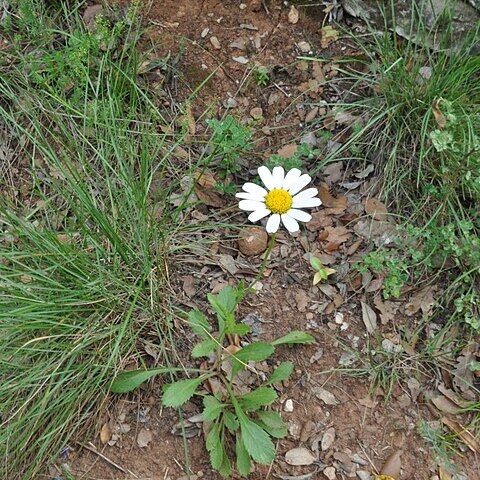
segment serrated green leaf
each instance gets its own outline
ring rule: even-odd
[[[223,455],[223,460],[221,465],[219,469],[218,470],[221,476],[225,478],[230,477],[232,470],[231,463],[228,456],[224,445],[222,445]]]
[[[245,324],[238,323],[231,326],[232,327],[227,327],[225,333],[230,334],[244,335],[248,334],[251,330],[251,327]]]
[[[275,454],[275,448],[268,434],[258,425],[247,417],[240,408],[238,404],[235,404],[235,408],[240,425],[240,428],[244,445],[250,456],[257,462],[261,464],[268,465],[273,461]]]
[[[293,331],[282,337],[271,342],[272,345],[276,346],[284,344],[292,345],[293,344],[310,344],[315,342],[315,338],[313,336],[301,331]]]
[[[241,370],[248,361],[262,361],[270,357],[273,353],[275,349],[270,343],[262,342],[257,342],[248,345],[239,350],[232,359],[232,377]]]
[[[257,414],[259,418],[259,422],[261,427],[265,429],[272,437],[277,438],[284,438],[287,434],[288,430],[287,426],[283,421],[278,412],[272,411],[258,411]]]
[[[240,434],[237,434],[236,441],[236,464],[238,473],[243,476],[247,477],[250,473],[251,469],[251,458],[246,449]]]
[[[235,414],[234,413],[230,411],[226,411],[224,414],[224,422],[229,431],[233,432],[237,431],[239,427],[239,423],[237,418]]]
[[[197,388],[207,377],[205,374],[196,378],[177,381],[170,384],[165,385],[162,400],[162,404],[167,407],[179,407],[189,400],[194,394]]]
[[[210,429],[207,435],[206,440],[206,448],[210,455],[210,461],[212,466],[215,470],[219,470],[221,467],[223,462],[224,452],[223,446],[221,442],[220,435],[220,424],[216,422]]]
[[[265,385],[269,385],[281,382],[289,378],[289,377],[293,371],[294,367],[293,363],[289,361],[281,363],[274,371],[271,376],[265,384]]]
[[[204,409],[202,413],[203,419],[206,421],[213,421],[217,419],[224,408],[224,404],[222,403],[216,398],[214,396],[208,395],[203,398]]]
[[[194,333],[204,339],[209,339],[211,338],[208,332],[212,331],[207,318],[203,313],[196,309],[192,309],[188,314],[188,322]]]
[[[248,393],[238,397],[238,401],[240,405],[244,411],[255,411],[264,406],[269,405],[275,401],[278,397],[276,391],[269,387],[262,386]]]
[[[110,391],[114,393],[126,393],[134,390],[140,386],[140,385],[154,376],[160,374],[168,373],[173,370],[170,368],[155,368],[157,369],[128,371],[119,373],[110,386]]]
[[[212,339],[208,339],[210,340],[205,340],[195,345],[195,346],[192,350],[191,354],[193,358],[198,358],[203,356],[207,356],[216,349],[217,345],[216,341]]]

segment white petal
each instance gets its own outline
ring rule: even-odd
[[[293,209],[294,208],[308,208],[315,207],[321,205],[321,202],[319,198],[315,197],[312,198],[310,198],[301,200],[294,200],[292,204]]]
[[[267,195],[268,192],[262,187],[253,183],[247,182],[242,187],[244,191],[250,193],[258,195],[259,197],[263,197]]]
[[[265,205],[263,202],[250,200],[243,200],[239,202],[239,207],[241,210],[250,211],[262,210],[265,209]]]
[[[296,200],[303,200],[305,199],[314,197],[318,195],[318,191],[317,188],[310,188],[300,192],[296,195],[293,198],[294,202]]]
[[[275,188],[275,185],[274,180],[272,174],[268,169],[267,167],[263,166],[262,166],[258,168],[258,173],[262,181],[268,190],[271,190]]]
[[[274,214],[267,220],[266,231],[269,233],[274,233],[278,230],[280,222],[280,215],[278,214]]]
[[[294,195],[304,188],[311,181],[311,177],[307,174],[304,174],[294,181],[290,187],[289,192],[292,195]]]
[[[283,183],[283,187],[282,188],[288,191],[289,191],[290,187],[296,182],[301,175],[301,171],[296,168],[292,168],[294,169],[289,170],[286,175]]]
[[[293,233],[299,231],[299,225],[297,221],[292,217],[287,214],[282,214],[281,217],[282,222],[289,232]]]
[[[304,222],[308,222],[311,220],[312,216],[308,213],[301,210],[295,209],[290,209],[287,213],[288,215],[297,220]]]
[[[257,210],[253,212],[248,216],[248,220],[254,223],[270,214],[271,213],[270,210],[266,209],[258,210]]]
[[[256,194],[252,193],[244,192],[240,192],[235,194],[236,198],[244,199],[249,200],[257,201],[262,202],[264,201],[264,197],[261,197]]]
[[[284,181],[285,175],[283,167],[279,166],[275,167],[274,167],[272,174],[274,183],[274,188],[282,188]]]

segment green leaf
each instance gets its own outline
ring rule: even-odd
[[[244,411],[255,411],[264,406],[269,405],[275,401],[278,397],[276,392],[272,388],[263,386],[237,398],[240,405]]]
[[[203,375],[193,379],[181,380],[164,386],[164,393],[162,399],[162,404],[167,407],[179,407],[190,399],[194,394],[197,388],[207,377]]]
[[[219,470],[222,466],[224,454],[224,449],[220,437],[220,424],[216,422],[210,429],[207,435],[206,440],[206,448],[210,455],[210,461],[212,466],[215,470]]]
[[[320,260],[316,257],[312,255],[310,255],[310,263],[312,267],[316,270],[318,270],[322,269],[323,266]]]
[[[250,474],[251,468],[251,458],[246,449],[240,434],[238,434],[236,438],[236,464],[238,473],[242,476],[246,477]]]
[[[235,408],[240,425],[240,428],[245,448],[251,457],[257,462],[261,464],[268,465],[273,461],[275,454],[275,448],[268,434],[258,425],[247,417],[236,402]]]
[[[272,345],[276,346],[284,344],[292,345],[293,344],[310,344],[315,342],[315,338],[313,336],[301,331],[293,331],[282,337],[271,342]]]
[[[259,418],[260,424],[272,437],[277,438],[284,438],[287,434],[288,430],[287,426],[280,416],[278,412],[274,411],[258,411],[257,414]]]
[[[293,371],[294,366],[292,362],[287,361],[281,363],[274,371],[271,376],[265,384],[269,385],[281,382],[289,378],[289,377]]]
[[[275,349],[270,343],[262,342],[257,342],[248,345],[244,347],[236,353],[234,357],[232,355],[232,377],[241,370],[248,361],[262,361],[271,356]]]
[[[203,313],[196,309],[192,309],[188,314],[188,322],[195,334],[199,336],[204,339],[210,339],[211,337],[208,332],[212,331],[207,318]]]
[[[212,339],[208,339],[210,340],[205,340],[195,345],[195,346],[192,350],[191,354],[193,358],[196,358],[204,356],[208,356],[211,352],[215,350],[217,346],[217,342]]]
[[[237,431],[239,427],[239,423],[237,418],[234,413],[230,411],[226,411],[224,414],[224,422],[229,431],[233,432]]]
[[[229,458],[225,449],[225,445],[222,445],[223,455],[223,460],[221,465],[219,469],[218,470],[221,476],[225,478],[230,477],[232,470],[231,464]]]
[[[132,391],[155,375],[172,372],[172,368],[155,368],[157,369],[128,371],[119,373],[110,386],[110,391],[114,393],[126,393]]]
[[[206,421],[213,421],[217,419],[224,408],[224,404],[219,401],[216,397],[209,395],[203,398],[204,409],[202,413],[203,419]]]
[[[246,335],[247,334],[251,331],[251,327],[245,324],[238,323],[231,326],[232,327],[227,327],[225,333],[230,334]]]

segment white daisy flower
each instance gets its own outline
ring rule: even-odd
[[[237,193],[236,197],[242,199],[239,203],[239,209],[251,212],[247,218],[253,223],[271,214],[266,225],[266,232],[271,233],[277,232],[281,221],[290,233],[299,231],[298,221],[309,222],[313,217],[299,208],[309,208],[321,205],[321,201],[317,196],[318,192],[316,188],[311,188],[301,191],[311,180],[311,176],[302,173],[297,167],[290,170],[285,174],[283,167],[275,167],[271,173],[265,165],[258,168],[258,173],[266,189],[253,183],[244,183],[243,192]]]

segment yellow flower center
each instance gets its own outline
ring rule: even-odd
[[[285,190],[281,189],[273,189],[266,195],[265,202],[266,206],[272,213],[277,214],[283,214],[287,212],[291,208],[292,204],[292,197],[290,193]]]

